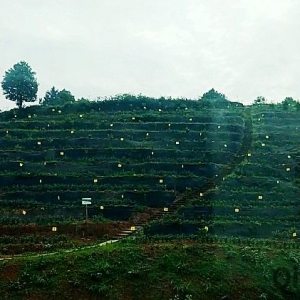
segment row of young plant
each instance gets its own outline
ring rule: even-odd
[[[19,140],[18,142],[14,141],[2,141],[2,150],[16,150],[24,152],[28,150],[38,150],[42,151],[55,150],[59,150],[59,155],[64,157],[64,149],[83,149],[87,147],[101,150],[100,147],[107,148],[112,148],[112,149],[120,147],[127,149],[141,149],[146,148],[159,149],[164,145],[166,150],[176,150],[181,151],[191,149],[194,151],[204,151],[215,150],[233,153],[238,151],[241,145],[240,143],[229,141],[223,141],[215,140],[209,141],[205,140],[201,141],[189,141],[185,140],[179,141],[173,138],[166,140],[150,140],[140,141],[120,139],[91,139],[88,138],[84,139],[75,139],[65,140],[61,139],[46,141],[26,140],[28,141]]]
[[[89,120],[85,122],[64,122],[64,121],[52,123],[46,123],[42,121],[21,122],[14,122],[0,123],[3,130],[2,135],[9,133],[12,130],[32,130],[45,131],[49,130],[53,131],[58,130],[78,131],[89,130],[107,130],[109,133],[109,130],[144,131],[194,131],[201,132],[206,130],[211,131],[217,129],[222,129],[223,132],[234,132],[239,133],[243,132],[243,126],[234,124],[222,123],[194,123],[196,122],[182,123],[159,122],[151,123],[130,123],[126,122],[116,123],[107,123],[102,121],[93,122]]]
[[[220,171],[221,165],[211,164],[191,164],[179,165],[165,164],[165,168],[158,163],[146,165],[145,164],[141,165],[124,165],[119,162],[116,166],[104,165],[99,164],[94,166],[66,164],[68,163],[46,166],[42,164],[19,163],[20,164],[2,163],[0,162],[1,171],[0,176],[6,177],[11,176],[22,176],[27,178],[30,177],[39,177],[41,183],[43,183],[43,179],[59,175],[70,178],[83,177],[82,174],[89,178],[92,177],[97,181],[99,177],[114,177],[143,176],[146,174],[149,176],[154,176],[162,178],[171,177],[192,177],[196,176],[203,177],[203,176],[212,177],[216,175],[220,176]]]
[[[128,140],[142,141],[149,140],[155,141],[163,139],[167,140],[171,137],[179,141],[208,141],[220,139],[226,142],[230,141],[241,142],[243,134],[231,131],[227,131],[222,128],[218,130],[213,130],[213,128],[208,128],[202,132],[186,130],[182,131],[169,129],[165,131],[143,130],[127,130],[123,128],[119,130],[70,130],[50,130],[45,131],[39,130],[6,130],[0,133],[0,137],[2,137],[4,142],[12,141],[16,143],[22,141],[32,141],[36,143],[40,141],[42,145],[44,141],[49,142],[68,138],[80,141],[80,139],[116,139],[120,140],[122,138]]]
[[[120,161],[120,163],[146,161],[165,162],[191,163],[189,162],[223,164],[224,162],[228,163],[233,157],[233,154],[229,151],[225,151],[226,147],[224,147],[220,150],[214,149],[201,151],[197,151],[193,149],[189,149],[182,150],[178,149],[150,148],[123,148],[104,148],[100,149],[92,148],[68,148],[60,150],[50,149],[42,151],[30,151],[11,150],[0,151],[0,161],[4,162],[11,161],[12,163],[19,162],[19,163],[34,162],[51,163],[51,161],[70,162],[86,163],[97,164],[104,161]]]
[[[24,193],[24,191],[8,192],[2,195],[0,199],[1,207],[4,209],[8,207],[12,209],[15,208],[22,207],[23,209],[28,208],[46,209],[57,206],[62,207],[68,205],[68,207],[76,207],[81,206],[81,199],[87,197],[92,199],[92,203],[98,207],[103,205],[103,209],[109,206],[131,206],[133,205],[138,206],[140,205],[152,207],[167,207],[174,201],[176,196],[175,191],[166,191],[156,190],[144,191],[140,190],[132,191],[123,191],[115,192],[114,190],[96,191],[83,191],[79,190],[75,191],[61,190],[54,190],[56,191],[38,192],[31,192],[29,191]],[[22,210],[17,212],[21,214]]]
[[[187,112],[179,114],[178,113],[162,112],[147,112],[147,111],[136,113],[132,112],[132,113],[117,112],[105,113],[100,112],[83,114],[65,114],[60,110],[58,111],[54,111],[47,115],[35,115],[28,114],[27,118],[18,118],[18,114],[15,114],[13,119],[8,121],[19,122],[19,120],[26,122],[34,122],[42,120],[46,122],[48,121],[55,122],[61,122],[61,116],[65,117],[65,122],[76,122],[80,121],[83,122],[87,119],[94,121],[104,120],[107,122],[121,122],[128,123],[126,122],[141,123],[153,123],[162,121],[166,122],[185,123],[191,122],[198,123],[214,123],[217,121],[221,123],[238,124],[243,125],[243,120],[241,115],[230,113],[223,113],[217,110],[205,111]],[[6,123],[7,121],[3,121],[0,123]]]
[[[113,99],[114,100],[98,101],[79,101],[74,103],[56,107],[54,106],[31,106],[21,109],[23,110],[13,109],[9,111],[1,113],[1,120],[9,120],[15,117],[16,114],[19,118],[27,118],[28,115],[45,116],[61,111],[65,114],[87,113],[106,112],[104,113],[117,112],[123,113],[127,112],[130,113],[135,112],[142,113],[146,111],[153,112],[183,113],[192,112],[200,112],[213,110],[222,111],[224,108],[224,114],[230,113],[232,114],[237,113],[241,110],[243,110],[243,106],[227,101],[225,105],[220,106],[221,102],[203,101],[199,102],[199,101],[176,100],[168,101],[163,104],[160,100],[154,99],[143,101],[139,100],[135,100],[135,103],[130,103],[127,98],[126,101]]]

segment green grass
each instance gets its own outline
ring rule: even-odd
[[[67,255],[60,253],[50,256],[31,258],[24,258],[1,263],[2,271],[0,285],[3,299],[68,299],[122,299],[223,299],[268,299],[296,299],[297,288],[295,282],[291,279],[287,287],[283,288],[284,278],[281,273],[277,273],[277,278],[273,278],[278,270],[283,267],[293,276],[293,267],[297,267],[300,260],[299,251],[292,249],[280,249],[269,246],[237,244],[227,242],[217,243],[200,243],[195,241],[181,240],[169,242],[134,243],[129,241],[106,246],[98,249],[81,250]]]

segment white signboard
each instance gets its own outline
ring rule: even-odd
[[[82,198],[82,205],[90,205],[91,203],[91,198]]]
[[[91,201],[82,201],[82,205],[90,205],[91,203]]]

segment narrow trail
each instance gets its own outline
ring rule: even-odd
[[[199,197],[199,189],[186,192],[186,193],[177,195],[173,203],[169,207],[162,209],[161,208],[156,210],[151,214],[144,215],[142,213],[136,216],[132,222],[129,228],[120,231],[110,239],[104,242],[79,248],[39,254],[25,255],[20,255],[8,256],[0,258],[0,261],[6,260],[10,260],[24,257],[31,258],[56,255],[66,253],[72,253],[78,251],[100,247],[117,242],[132,235],[143,228],[145,224],[151,221],[160,219],[166,215],[175,213],[180,207],[185,205],[187,201],[193,197]],[[245,128],[241,147],[238,153],[234,155],[232,161],[225,167],[221,171],[219,176],[207,179],[201,190],[204,199],[207,193],[222,183],[223,177],[230,175],[236,168],[247,156],[252,144],[252,127],[251,108],[246,107],[244,113]]]

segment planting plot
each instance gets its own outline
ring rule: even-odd
[[[93,109],[85,111],[73,111],[70,107],[65,109],[47,108],[18,115],[7,113],[0,115],[1,122],[0,183],[1,187],[0,202],[2,214],[1,226],[24,226],[31,223],[41,226],[46,223],[52,228],[65,224],[76,224],[85,221],[85,208],[81,204],[81,198],[92,197],[92,203],[88,208],[88,219],[96,224],[132,220],[143,225],[150,220],[146,231],[149,236],[158,234],[193,235],[202,230],[210,234],[261,237],[277,236],[290,238],[290,230],[296,230],[300,208],[298,204],[299,161],[298,144],[300,122],[299,113],[267,111],[236,106],[198,109],[185,109],[162,107],[144,110],[144,104],[132,110],[97,103]],[[286,134],[287,127],[291,131]]]

